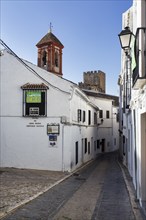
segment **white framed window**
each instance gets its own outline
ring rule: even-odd
[[[87,121],[86,120],[86,113],[83,109],[83,122]]]
[[[98,124],[97,123],[97,114],[98,113],[94,112],[94,125]]]
[[[99,110],[99,118],[103,118],[103,110]]]
[[[91,110],[88,110],[88,125],[91,125]]]

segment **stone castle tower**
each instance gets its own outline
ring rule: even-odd
[[[81,89],[85,89],[92,90],[104,93],[106,93],[106,84],[105,86],[106,75],[105,73],[99,70],[97,71],[92,71],[84,72],[83,75],[83,82],[81,82],[80,81],[79,86]]]
[[[51,27],[49,33],[46,34],[36,45],[38,49],[38,66],[45,69],[46,70],[55,74],[62,77],[63,76],[62,69],[62,50],[64,47],[63,45],[53,33],[52,34]]]

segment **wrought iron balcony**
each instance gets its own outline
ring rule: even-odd
[[[136,33],[136,37],[134,49],[135,63],[136,61],[135,65],[136,65],[134,70],[133,71],[132,79],[133,81],[133,89],[138,89],[143,87],[146,83],[146,27],[140,27],[142,28],[138,28]]]

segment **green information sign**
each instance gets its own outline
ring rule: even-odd
[[[26,94],[26,103],[41,103],[41,91],[27,91]]]

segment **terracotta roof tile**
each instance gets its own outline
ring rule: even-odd
[[[54,34],[51,33],[53,32],[50,32],[46,34],[36,45],[38,47],[42,45],[43,44],[47,44],[53,42],[54,42],[60,45],[60,47],[61,45],[63,49],[64,46],[63,45]]]
[[[50,88],[43,83],[39,84],[32,84],[28,83],[20,87],[23,89],[43,89],[44,90],[45,89],[46,90]]]

